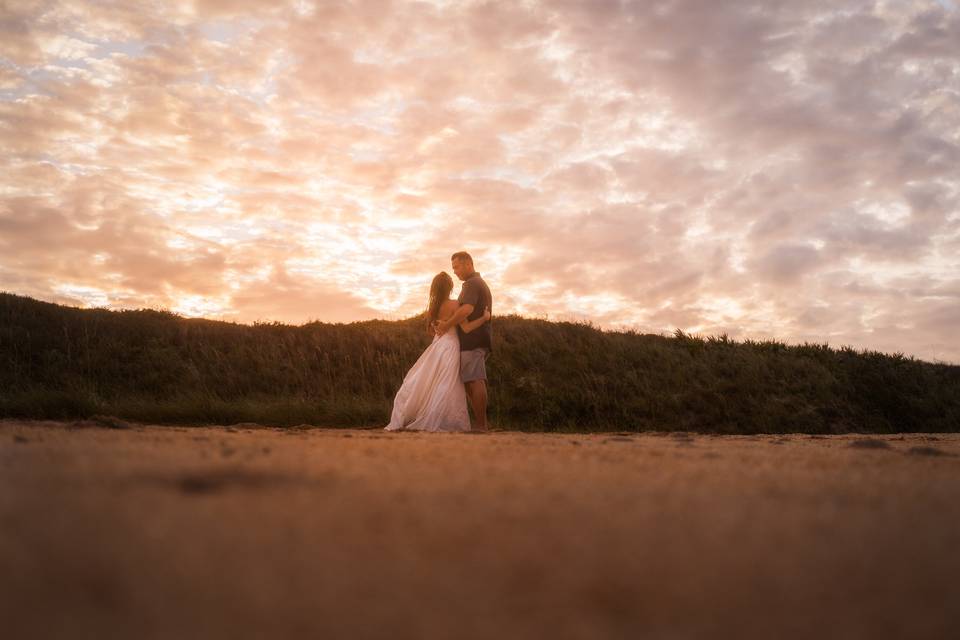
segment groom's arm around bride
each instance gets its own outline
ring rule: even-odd
[[[460,375],[476,419],[475,431],[487,431],[486,414],[487,403],[486,374],[486,360],[492,349],[492,335],[490,322],[486,322],[473,332],[457,331],[460,344]],[[460,305],[451,318],[439,324],[438,332],[442,333],[465,319],[476,320],[487,316],[492,310],[492,297],[489,288],[474,267],[472,258],[467,252],[459,252],[451,255],[451,265],[455,274],[463,283],[458,300]]]

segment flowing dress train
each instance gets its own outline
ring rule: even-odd
[[[470,427],[464,385],[460,379],[460,345],[455,326],[441,336],[436,336],[407,373],[395,397],[390,424],[384,428],[388,431],[407,430],[436,431],[468,431]]]

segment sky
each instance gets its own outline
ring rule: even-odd
[[[599,328],[669,334],[674,330],[744,339],[829,343],[960,364],[960,10],[949,0],[576,1],[270,1],[77,2],[67,0],[0,4],[0,290],[69,305],[118,309],[149,307],[228,321],[332,322],[407,318],[425,310],[430,281],[455,251],[468,250],[494,293],[494,313],[590,322]]]

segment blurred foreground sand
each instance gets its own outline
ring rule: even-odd
[[[960,638],[960,434],[735,436],[684,434],[420,434],[360,430],[139,426],[123,430],[50,422],[0,421],[0,635],[6,638],[539,638],[888,638]]]

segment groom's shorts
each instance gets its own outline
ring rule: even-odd
[[[478,348],[466,351],[461,351],[460,356],[460,371],[461,381],[465,383],[477,380],[486,380],[485,361],[489,356],[490,350],[486,348]]]

